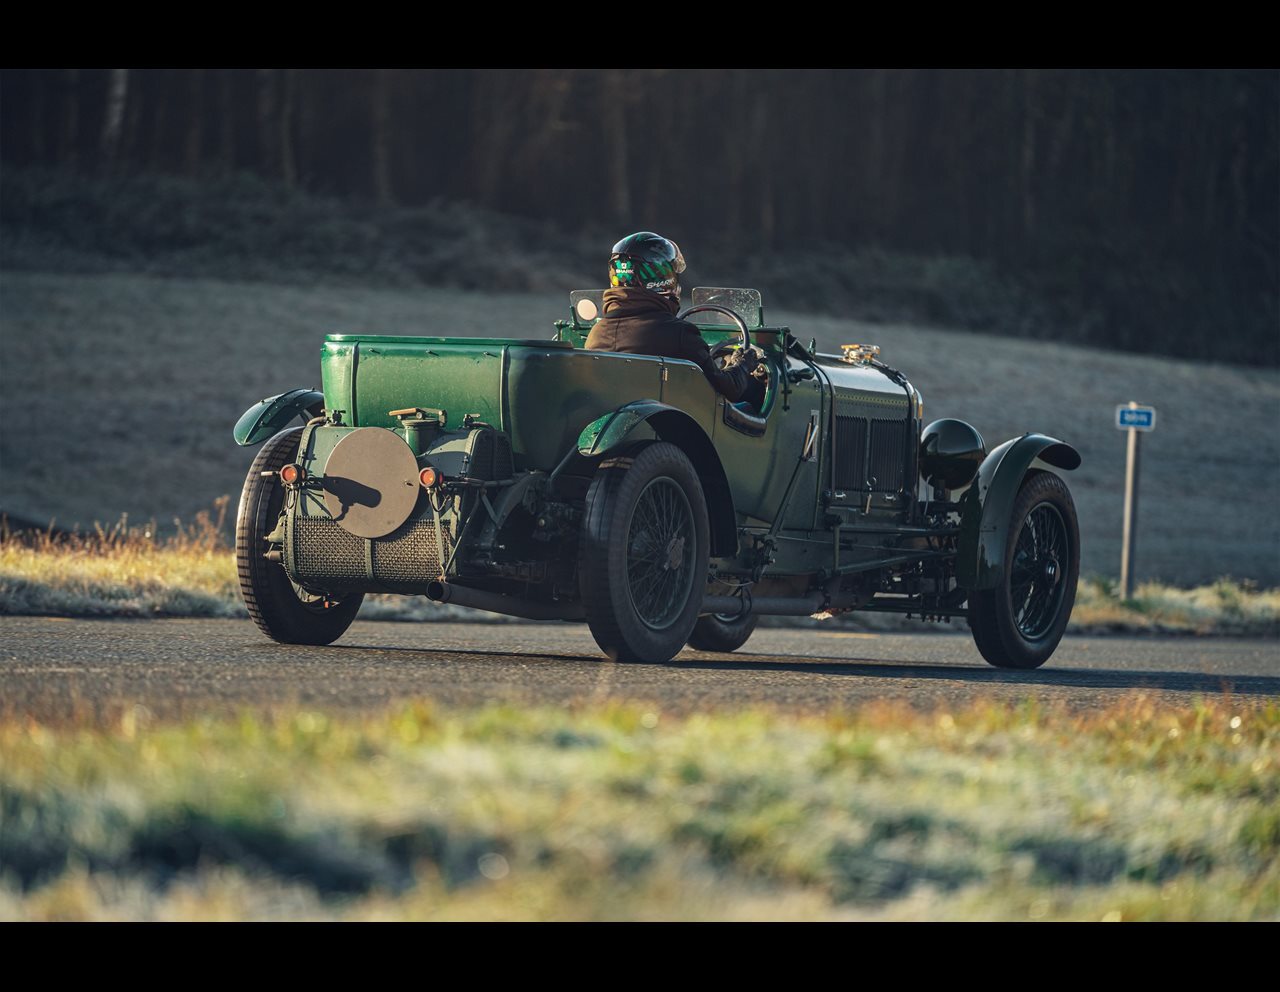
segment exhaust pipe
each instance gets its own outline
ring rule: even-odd
[[[749,607],[749,612],[759,615],[809,616],[822,610],[829,599],[823,593],[816,592],[800,597],[763,597],[709,596],[704,598],[701,613],[710,614],[736,619],[745,612],[744,607]]]
[[[557,603],[545,603],[477,590],[441,581],[434,581],[427,586],[426,597],[435,602],[479,609],[495,613],[535,620],[580,620],[585,618],[581,604]]]
[[[546,603],[478,590],[437,580],[428,585],[426,595],[431,601],[479,609],[490,612],[536,620],[581,620],[586,617],[579,603]],[[828,606],[828,597],[819,591],[800,597],[754,597],[749,599],[733,596],[708,596],[704,598],[700,613],[736,618],[742,614],[744,606],[749,606],[749,611],[757,615],[811,616]]]

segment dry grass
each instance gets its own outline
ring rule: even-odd
[[[96,525],[90,532],[14,531],[0,518],[0,615],[103,617],[246,617],[226,522],[230,497],[217,499],[212,510],[199,511],[191,525],[175,520],[171,531],[160,532],[154,521],[132,526],[126,516],[110,527]],[[434,620],[483,620],[510,623],[510,618],[433,603],[420,596],[369,595],[361,609],[361,619]]]
[[[1143,583],[1137,587],[1131,599],[1122,601],[1117,598],[1116,582],[1095,577],[1080,583],[1072,624],[1097,631],[1268,636],[1280,635],[1280,589],[1259,589],[1255,583],[1224,578],[1211,584],[1189,589],[1181,589],[1157,583]]]
[[[217,500],[213,511],[200,511],[191,525],[177,524],[173,532],[160,536],[154,522],[131,527],[126,516],[109,528],[99,525],[86,533],[24,532],[16,536],[0,521],[0,614],[94,616],[244,616],[233,557],[223,538],[229,496]]]
[[[1093,714],[990,703],[928,713],[886,704],[817,718],[756,711],[673,717],[642,705],[525,710],[501,707],[449,711],[424,701],[376,715],[338,717],[306,709],[163,725],[135,706],[109,727],[56,729],[24,720],[0,722],[0,919],[1276,919],[1280,906],[1280,707],[1222,698],[1170,709],[1135,697]]]

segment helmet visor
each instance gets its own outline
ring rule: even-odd
[[[678,274],[685,272],[686,265],[684,257],[677,243],[673,241],[670,242],[675,251],[675,257],[672,263],[675,273]]]

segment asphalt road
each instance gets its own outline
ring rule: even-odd
[[[686,651],[668,664],[616,665],[603,660],[584,625],[357,622],[336,645],[322,649],[273,645],[248,621],[216,620],[117,621],[3,617],[0,622],[0,713],[53,721],[113,718],[125,706],[140,704],[161,718],[293,703],[328,708],[375,708],[424,696],[452,706],[498,701],[559,705],[584,700],[614,699],[650,703],[675,713],[746,704],[819,711],[893,698],[926,707],[961,705],[977,697],[1019,700],[1031,697],[1081,708],[1099,706],[1137,691],[1172,702],[1228,692],[1241,697],[1280,697],[1280,643],[1274,640],[1067,638],[1047,667],[1031,672],[1002,672],[983,663],[967,634],[906,635],[803,630],[762,630],[733,656]]]

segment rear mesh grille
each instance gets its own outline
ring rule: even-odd
[[[371,586],[398,587],[420,587],[437,578],[452,551],[453,541],[448,525],[442,525],[443,549],[438,545],[433,517],[429,516],[408,522],[392,534],[370,541],[374,581],[370,584],[365,563],[365,540],[352,535],[329,518],[301,516],[294,521],[292,555],[295,580],[322,585],[328,582],[341,587],[366,588]]]
[[[387,584],[423,584],[438,577],[451,550],[452,542],[447,524],[440,529],[445,545],[443,550],[438,546],[435,526],[432,518],[408,523],[393,535],[372,541],[372,556],[375,578]]]
[[[296,519],[293,526],[293,559],[296,577],[323,581],[356,578],[364,578],[364,540],[344,530],[330,519],[304,516]]]

